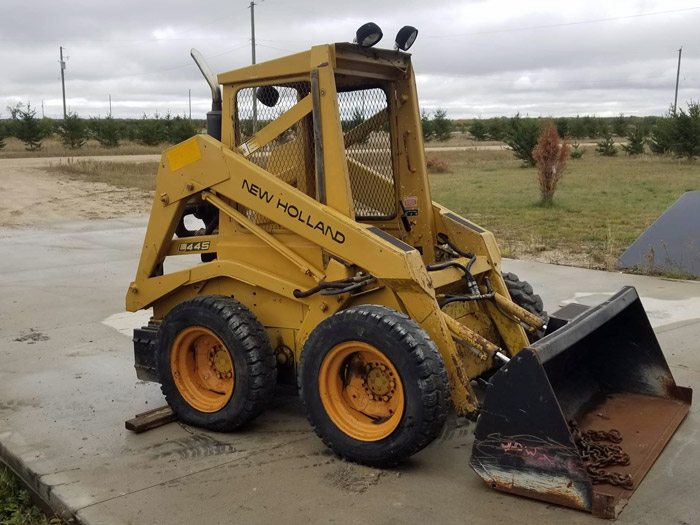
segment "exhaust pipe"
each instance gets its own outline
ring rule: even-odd
[[[222,97],[220,87],[215,76],[207,64],[202,54],[194,48],[191,48],[191,55],[204,77],[211,89],[212,95],[212,105],[211,110],[207,114],[207,134],[220,141],[221,139],[222,113]]]

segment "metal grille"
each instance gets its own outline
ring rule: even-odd
[[[316,194],[313,125],[310,113],[284,132],[273,141],[248,156],[249,160],[294,187],[315,198]],[[310,93],[310,83],[301,81],[273,86],[279,95],[278,100],[271,107],[262,103],[258,98],[267,98],[259,94],[262,88],[245,88],[238,91],[236,97],[236,144],[240,145],[250,139],[255,133],[290,109],[300,100]],[[251,210],[247,210],[247,215],[253,222],[268,229],[282,228]]]
[[[344,134],[349,176],[356,217],[359,220],[381,220],[396,217],[396,194],[390,135],[387,96],[381,88],[371,88],[337,93],[342,127]]]

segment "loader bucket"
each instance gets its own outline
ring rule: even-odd
[[[599,517],[615,519],[690,409],[692,390],[676,385],[635,289],[626,286],[607,301],[578,315],[565,325],[518,353],[490,379],[476,427],[471,466],[484,481],[495,489],[588,511]],[[589,431],[605,431],[602,441]],[[586,449],[587,442],[596,450]]]

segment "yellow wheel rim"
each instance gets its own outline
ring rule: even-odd
[[[319,375],[319,391],[324,409],[335,425],[347,435],[357,440],[369,442],[386,438],[397,428],[404,411],[404,393],[402,383],[397,370],[386,356],[373,346],[363,342],[352,341],[337,345],[327,354],[321,365]]]
[[[200,326],[191,326],[178,333],[171,348],[170,359],[171,373],[178,391],[189,405],[198,411],[210,413],[222,409],[229,401],[233,393],[235,378],[235,371],[231,357],[226,347],[218,336],[208,329]]]

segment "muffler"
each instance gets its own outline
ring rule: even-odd
[[[692,390],[676,384],[635,289],[626,286],[607,301],[558,324],[562,326],[517,354],[489,380],[475,432],[471,466],[484,481],[495,489],[588,511],[599,517],[615,519],[688,412],[691,404]]]

